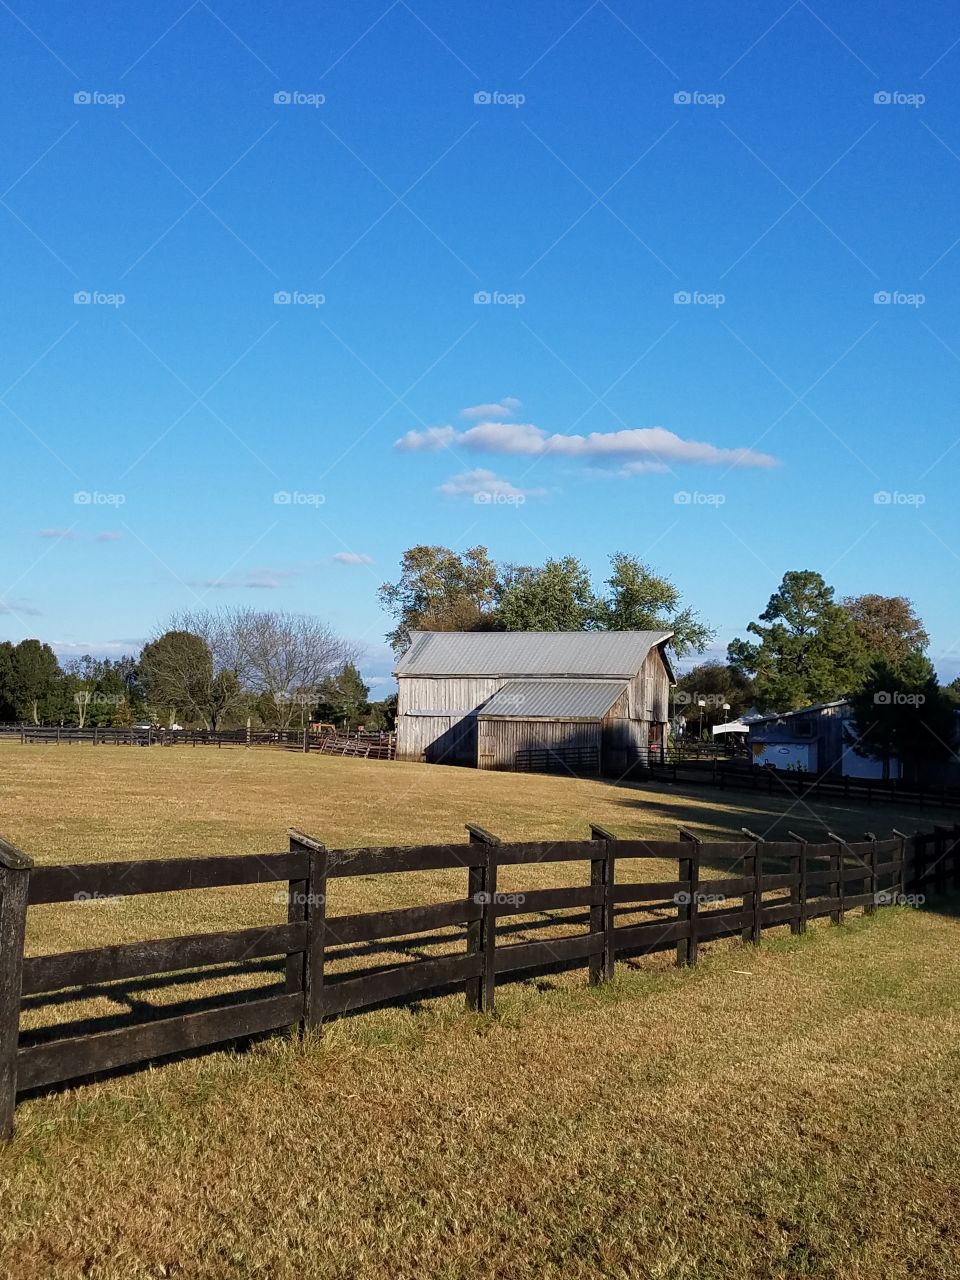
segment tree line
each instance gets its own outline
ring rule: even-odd
[[[74,723],[82,726],[125,726],[145,722],[216,730],[252,721],[253,726],[284,730],[320,719],[342,726],[390,727],[391,705],[369,702],[369,690],[357,669],[358,648],[314,616],[239,608],[178,614],[145,645],[138,657],[99,659],[88,655],[60,663],[50,646],[36,639],[0,644],[0,719],[36,723]]]
[[[926,652],[930,638],[909,599],[873,593],[837,598],[834,588],[815,570],[788,571],[760,614],[727,647],[726,659],[699,663],[679,679],[675,695],[677,716],[698,732],[749,711],[784,712],[824,702],[851,699],[857,751],[887,760],[944,761],[954,753],[960,678],[943,690]],[[671,580],[633,555],[618,551],[609,557],[610,574],[595,587],[585,566],[576,557],[550,558],[538,567],[496,563],[482,545],[460,552],[445,547],[420,545],[403,554],[399,579],[380,588],[380,600],[395,622],[386,639],[401,653],[412,630],[673,630],[670,648],[677,657],[703,652],[717,633],[687,604]]]
[[[610,576],[594,587],[587,569],[575,556],[547,560],[540,567],[495,562],[484,545],[459,552],[440,546],[418,545],[403,554],[399,580],[380,587],[379,601],[396,622],[386,639],[399,654],[407,647],[411,630],[476,631],[672,630],[671,648],[676,655],[703,650],[715,634],[683,601],[676,585],[635,556],[619,552],[609,556]]]

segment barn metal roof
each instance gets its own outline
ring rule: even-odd
[[[479,718],[502,718],[599,720],[605,715],[628,686],[628,680],[610,680],[542,679],[538,680],[513,680],[504,685],[479,711]]]
[[[410,645],[398,662],[395,672],[396,676],[492,676],[513,677],[552,676],[557,677],[598,676],[630,678],[640,670],[651,648],[671,638],[672,631],[568,632],[446,632],[412,631]]]

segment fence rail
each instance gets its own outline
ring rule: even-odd
[[[460,987],[472,1010],[493,1011],[497,980],[586,966],[591,985],[613,977],[616,961],[676,949],[677,964],[694,964],[702,943],[734,935],[759,944],[763,930],[784,925],[801,934],[811,919],[828,916],[838,924],[851,909],[868,911],[918,895],[960,887],[960,827],[851,843],[834,836],[824,842],[766,841],[744,829],[744,840],[706,844],[684,829],[679,842],[621,840],[596,825],[582,841],[507,843],[471,824],[468,843],[429,846],[331,849],[293,828],[287,851],[277,853],[37,866],[17,848],[0,839],[0,1137],[12,1134],[17,1094],[289,1027],[310,1027],[347,1012]],[[288,919],[265,927],[173,937],[42,956],[23,955],[27,910],[43,904],[269,883],[283,887]],[[280,972],[272,987],[223,995],[201,1010],[162,1006],[147,1020],[108,1029],[93,1023],[31,1031],[20,1029],[22,1003],[77,989],[85,997],[100,984],[174,973],[202,980],[204,967],[273,958]],[[352,877],[442,870],[463,870],[464,896],[416,906],[335,916],[327,913],[329,881]],[[589,873],[588,883],[505,893],[497,889],[500,868],[580,862]],[[617,868],[638,858],[674,861],[677,874],[660,881],[617,880]],[[377,965],[387,940],[414,938],[419,959]],[[560,924],[585,927],[573,936],[517,941],[514,933],[543,930]],[[435,942],[463,948],[451,954],[423,956],[424,946]],[[356,957],[358,951],[368,968],[337,972],[337,962]]]
[[[21,744],[37,743],[154,746],[275,746],[305,750],[318,750],[325,754],[356,755],[366,758],[393,759],[395,755],[395,738],[392,733],[383,735],[370,733],[332,734],[300,729],[278,730],[248,730],[244,728],[228,730],[97,727],[19,725],[0,725],[0,735],[19,737]]]
[[[779,794],[852,799],[872,804],[878,801],[921,807],[934,804],[943,807],[960,807],[960,788],[950,785],[810,774],[750,764],[719,757],[713,758],[670,758],[662,765],[651,759],[653,778],[668,778],[679,785],[702,784],[734,789],[762,791],[769,795]]]

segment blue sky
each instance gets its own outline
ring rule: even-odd
[[[369,648],[364,670],[380,678],[390,669],[376,590],[412,543],[477,544],[514,563],[575,553],[601,578],[609,551],[633,551],[673,578],[726,644],[761,610],[787,568],[818,568],[842,595],[871,591],[911,596],[932,634],[931,652],[944,679],[959,672],[957,475],[960,458],[960,228],[960,15],[946,3],[927,6],[922,23],[900,4],[647,5],[565,0],[525,5],[353,0],[348,4],[102,3],[93,9],[18,1],[0,8],[4,150],[0,223],[6,303],[0,316],[0,420],[7,477],[0,543],[0,636],[40,635],[64,653],[128,651],[176,609],[250,602],[320,614]]]

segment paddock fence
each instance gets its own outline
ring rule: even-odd
[[[326,1019],[390,1003],[408,1003],[460,988],[471,1011],[493,1012],[497,984],[584,966],[591,985],[613,978],[616,964],[675,948],[678,965],[695,965],[700,945],[731,936],[759,945],[764,930],[785,926],[798,935],[819,916],[841,924],[847,912],[907,903],[960,888],[960,826],[886,838],[768,841],[745,829],[741,840],[706,844],[682,828],[680,841],[621,840],[595,825],[588,840],[510,844],[471,824],[468,843],[333,849],[293,828],[285,852],[37,866],[18,848],[0,839],[0,1137],[12,1135],[17,1096],[283,1029],[317,1027]],[[286,920],[267,926],[163,938],[54,954],[24,955],[27,912],[42,905],[271,883],[286,906]],[[30,1030],[21,1026],[22,1010],[65,998],[86,998],[110,984],[166,975],[201,980],[225,964],[239,966],[271,962],[270,985],[149,1009],[133,1000],[134,1020],[105,1029],[97,1020]],[[462,895],[437,902],[357,914],[328,914],[330,898],[343,878],[427,872],[462,872]],[[579,863],[583,884],[506,890],[497,878],[506,871],[514,882],[521,867]],[[670,879],[644,881],[636,876],[646,860],[676,865]],[[577,933],[516,941],[517,929],[536,934],[560,925],[577,927]],[[383,954],[399,951],[414,957],[382,964]]]
[[[364,758],[395,759],[395,735],[391,733],[322,733],[300,729],[276,730],[250,730],[244,729],[218,730],[83,726],[39,726],[18,724],[0,726],[0,735],[19,738],[21,744],[52,744],[154,746],[242,746],[269,746],[328,754],[358,756]]]
[[[832,773],[812,774],[773,768],[717,756],[712,758],[670,758],[662,764],[651,759],[652,780],[667,780],[679,786],[704,785],[739,791],[759,791],[766,794],[834,799],[841,798],[868,804],[888,803],[921,808],[932,805],[948,808],[960,807],[960,787],[944,783],[873,779],[844,776]]]

